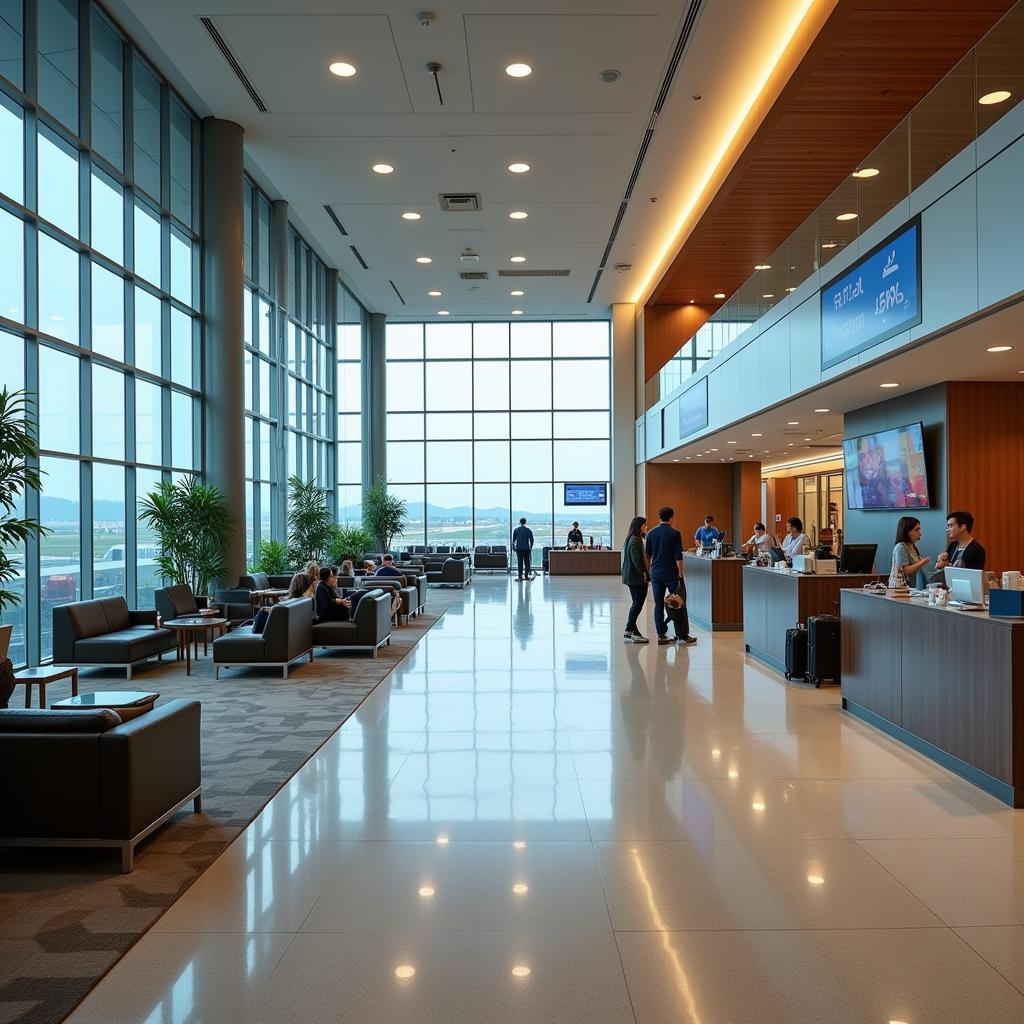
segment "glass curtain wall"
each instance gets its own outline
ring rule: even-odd
[[[52,607],[69,600],[124,594],[132,605],[150,606],[157,581],[153,539],[137,520],[136,505],[159,481],[196,470],[200,445],[197,194],[198,126],[195,116],[98,5],[72,0],[6,0],[0,4],[0,384],[32,391],[39,416],[43,488],[27,497],[27,514],[38,516],[51,533],[10,554],[23,571],[13,585],[24,600],[2,618],[15,625],[11,656],[16,664],[48,660],[52,654]]]
[[[539,546],[563,543],[573,520],[597,543],[610,543],[610,507],[565,508],[563,483],[608,480],[610,473],[610,334],[608,322],[388,324],[386,348],[387,470],[390,489],[408,503],[408,526],[394,544],[509,544],[512,524],[525,515]]]
[[[360,303],[339,283],[337,289],[336,311],[337,317],[337,377],[335,394],[337,398],[337,433],[338,521],[344,526],[359,527],[362,521],[362,497],[364,448],[362,443],[363,383],[362,350],[367,324],[366,314]]]
[[[284,539],[286,531],[287,478],[293,473],[307,480],[313,478],[333,496],[335,487],[333,422],[334,382],[334,277],[301,236],[288,228],[288,295],[276,296],[274,285],[277,269],[273,264],[271,199],[247,177],[244,184],[244,230],[245,274],[244,309],[246,441],[246,542],[249,564],[255,563],[261,539]]]

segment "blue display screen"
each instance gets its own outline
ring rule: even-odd
[[[682,438],[696,431],[708,426],[708,384],[706,376],[695,385],[682,394],[679,400],[679,437]]]
[[[564,506],[579,505],[607,505],[607,483],[564,483]]]
[[[914,326],[921,322],[920,223],[915,221],[876,247],[869,255],[821,289],[821,368],[826,368]]]

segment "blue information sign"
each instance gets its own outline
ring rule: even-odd
[[[916,220],[878,246],[851,268],[824,286],[821,291],[821,368],[826,368],[914,326],[921,323],[920,222]]]
[[[679,437],[682,438],[708,425],[708,384],[706,376],[695,385],[682,394],[679,400]]]
[[[607,505],[607,483],[564,483],[564,505],[568,506],[585,505]]]

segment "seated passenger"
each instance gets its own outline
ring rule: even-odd
[[[351,601],[338,595],[336,588],[337,576],[331,567],[322,567],[320,571],[320,581],[316,588],[315,595],[315,617],[318,622],[335,621],[347,621],[350,617]]]

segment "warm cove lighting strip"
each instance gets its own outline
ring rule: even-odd
[[[767,60],[754,78],[754,84],[746,102],[739,105],[736,116],[731,125],[723,134],[719,148],[710,161],[704,174],[687,200],[659,249],[659,254],[648,269],[643,281],[631,301],[635,304],[645,300],[654,281],[665,269],[665,264],[673,258],[679,247],[683,230],[687,227],[700,199],[728,153],[790,45],[804,19],[817,0],[794,0],[792,18],[781,27],[778,37],[769,48]]]

